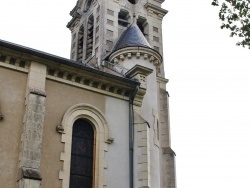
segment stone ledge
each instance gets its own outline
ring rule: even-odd
[[[176,156],[175,152],[169,147],[162,147],[162,150],[163,154],[168,154]]]
[[[29,92],[32,94],[40,95],[41,96],[46,97],[46,94],[44,90],[38,88],[32,87],[30,89],[29,87]]]
[[[26,179],[41,180],[42,180],[42,178],[39,170],[38,169],[34,169],[22,167],[20,169],[19,167],[18,174],[18,180],[23,179],[23,178]]]

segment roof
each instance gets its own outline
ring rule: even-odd
[[[132,47],[130,46],[137,47],[144,47],[151,48],[151,47],[147,41],[143,34],[137,25],[135,21],[134,23],[129,26],[122,34],[113,48],[112,51],[113,52],[119,49],[127,47]]]
[[[124,77],[116,76],[116,75],[105,72],[102,71],[88,66],[82,63],[81,63],[68,59],[54,55],[44,52],[30,48],[5,41],[0,39],[0,52],[2,47],[18,51],[19,52],[29,54],[37,57],[42,58],[62,64],[77,68],[96,74],[101,75],[105,77],[115,79],[119,81],[124,82],[128,84],[134,85],[138,85],[139,84],[138,82]]]

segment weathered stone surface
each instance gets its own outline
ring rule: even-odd
[[[26,168],[25,167],[21,167],[19,170],[18,175],[18,180],[19,180],[23,178],[30,179],[38,180],[42,180],[40,172],[36,169]]]
[[[39,169],[40,166],[41,150],[42,139],[43,127],[45,108],[45,97],[41,95],[38,95],[30,93],[27,97],[26,111],[24,124],[23,135],[21,153],[21,157],[20,166],[23,166],[36,169]]]
[[[169,147],[163,147],[162,149],[162,153],[165,154],[170,154],[176,156],[175,152]]]
[[[19,181],[18,188],[40,188],[41,186],[41,182],[40,180],[28,179],[22,179]]]
[[[162,188],[176,188],[175,167],[175,152],[171,149],[170,144],[170,133],[169,126],[170,128],[169,121],[168,104],[168,100],[169,96],[168,92],[162,89],[160,95],[161,105],[160,110],[161,108],[161,140],[160,140],[162,148],[162,183],[161,181]]]

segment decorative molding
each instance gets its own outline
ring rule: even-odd
[[[175,152],[169,147],[162,147],[162,153],[164,154],[168,154],[176,156]]]
[[[107,79],[103,79],[101,74],[97,76],[91,75],[91,72],[86,72],[84,75],[84,72],[81,74],[78,69],[78,72],[67,70],[50,67],[48,67],[47,76],[45,76],[49,79],[59,82],[63,82],[63,83],[82,88],[92,91],[104,94],[110,96],[115,97],[120,99],[129,100],[129,93],[134,89],[128,85],[130,84],[122,83],[121,83],[115,80],[110,81]]]
[[[114,52],[110,55],[109,60],[112,63],[118,63],[119,65],[119,61],[123,62],[125,58],[132,59],[130,58],[135,57],[138,59],[143,58],[151,63],[155,65],[155,67],[160,67],[160,66],[162,63],[162,57],[157,51],[150,48],[140,47],[125,47]]]
[[[15,70],[23,72],[28,73],[28,70],[30,63],[29,61],[22,59],[19,58],[11,55],[0,54],[0,66]]]
[[[147,76],[151,74],[153,71],[152,69],[145,67],[144,67],[140,65],[136,65],[132,68],[125,74],[128,78],[135,79],[139,82],[140,82],[140,86],[135,96],[134,101],[134,105],[140,107],[141,107],[144,96],[146,92],[147,86]]]
[[[58,125],[57,127],[56,125],[56,131],[59,133],[64,134],[65,132],[64,131],[64,127],[63,129],[62,125]]]
[[[76,120],[81,118],[89,121],[94,126],[95,134],[95,154],[94,161],[95,165],[94,170],[95,176],[94,182],[95,188],[99,188],[102,187],[107,186],[104,170],[107,169],[107,162],[104,153],[108,151],[107,145],[113,141],[113,139],[110,135],[109,127],[107,122],[102,112],[101,112],[95,107],[91,105],[82,103],[73,106],[66,111],[63,118],[60,129],[64,131],[61,138],[61,142],[64,143],[64,150],[65,151],[61,152],[60,160],[63,161],[63,169],[59,173],[59,177],[62,181],[62,188],[68,188],[70,179],[70,163],[71,153],[72,131],[73,125]]]
[[[17,176],[18,178],[17,179],[19,180],[23,178],[26,179],[41,180],[42,180],[42,178],[39,170],[30,168],[22,167],[20,167],[18,171],[18,176]]]
[[[113,143],[114,139],[115,138],[108,138],[105,142],[109,144]]]
[[[144,6],[147,10],[150,14],[151,13],[156,14],[161,20],[168,12],[168,11],[160,7],[150,3],[146,3]]]
[[[43,90],[39,88],[34,87],[30,87],[29,90],[29,91],[31,94],[35,94],[41,96],[46,97],[46,92]]]

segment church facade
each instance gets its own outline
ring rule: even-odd
[[[144,188],[176,188],[175,163],[175,154],[171,147],[168,105],[169,96],[166,90],[167,80],[164,73],[162,36],[162,19],[168,12],[160,7],[164,0],[78,0],[75,6],[70,13],[72,18],[67,25],[71,32],[72,39],[70,60],[64,58],[15,44],[0,40],[0,172],[0,187],[37,188]]]

